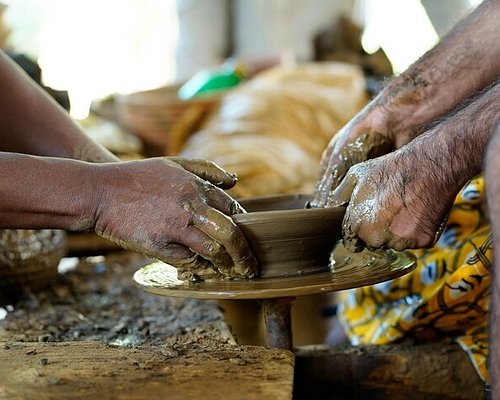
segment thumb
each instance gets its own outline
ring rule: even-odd
[[[349,202],[354,189],[357,183],[357,179],[356,174],[348,173],[335,190],[331,192],[328,196],[327,207],[345,207]]]
[[[176,163],[189,172],[203,179],[208,181],[219,188],[226,189],[232,188],[237,182],[237,178],[236,174],[227,171],[222,168],[212,161],[200,159],[193,159],[174,157],[169,157],[168,159]]]

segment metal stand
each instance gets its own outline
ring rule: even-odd
[[[286,297],[282,298],[263,299],[262,303],[264,314],[266,339],[268,347],[273,348],[280,348],[289,350],[293,350],[293,345],[291,319],[291,306],[296,297]]]

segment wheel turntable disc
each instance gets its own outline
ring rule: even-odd
[[[365,250],[360,253],[350,253],[339,243],[332,253],[329,271],[300,276],[273,278],[260,278],[245,280],[218,280],[195,282],[182,281],[177,278],[177,271],[174,267],[159,261],[147,265],[138,270],[134,275],[134,280],[138,286],[151,293],[171,297],[182,297],[206,299],[259,299],[309,295],[343,290],[370,285],[393,279],[406,274],[413,270],[416,265],[415,257],[411,254],[406,252],[382,251],[371,251]]]

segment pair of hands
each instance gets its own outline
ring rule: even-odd
[[[257,262],[243,234],[230,217],[234,214],[245,212],[237,202],[222,190],[236,185],[236,176],[223,170],[210,161],[166,158],[155,158],[138,161],[96,165],[99,192],[92,211],[95,232],[125,248],[165,261],[178,268],[180,277],[187,279],[222,277],[252,277],[256,272]]]
[[[412,128],[398,129],[394,117],[389,117],[383,110],[369,108],[362,112],[339,132],[331,141],[323,155],[321,166],[321,176],[316,188],[315,197],[311,203],[311,207],[334,207],[347,206],[343,224],[343,235],[345,247],[351,251],[360,251],[366,246],[373,248],[383,248],[388,247],[398,250],[427,247],[434,243],[443,227],[447,212],[453,201],[454,195],[450,195],[441,184],[439,174],[439,165],[424,162],[417,154],[418,140],[412,141],[416,134]]]

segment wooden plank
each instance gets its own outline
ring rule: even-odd
[[[296,364],[295,397],[302,399],[316,399],[359,400],[363,399],[378,400],[386,399],[397,400],[482,400],[484,396],[484,385],[465,353],[457,344],[450,341],[426,344],[404,343],[382,346],[305,346],[295,350]]]
[[[34,400],[57,399],[118,399],[122,400],[141,399],[268,399],[292,399],[293,372],[294,362],[293,355],[288,351],[249,346],[236,346],[205,344],[189,344],[178,346],[141,346],[133,348],[114,347],[98,342],[72,342],[50,343],[22,342],[0,342],[0,398]]]

